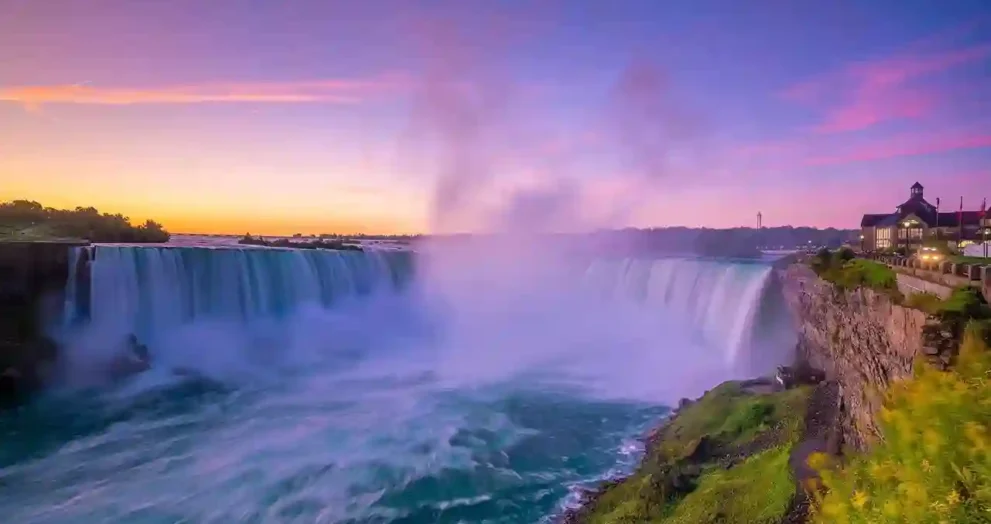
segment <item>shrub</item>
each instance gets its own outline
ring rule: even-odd
[[[929,314],[936,314],[942,306],[943,300],[936,294],[928,292],[918,292],[908,296],[904,304],[905,306],[921,310]]]
[[[0,203],[0,224],[9,236],[24,238],[68,237],[84,239],[94,242],[139,243],[149,242],[160,243],[168,242],[170,235],[161,224],[151,220],[137,226],[131,224],[129,218],[119,214],[102,214],[93,207],[78,207],[74,210],[47,208],[36,202],[30,201],[17,200]]]
[[[865,287],[889,294],[898,301],[902,298],[898,291],[896,274],[888,267],[883,264],[864,259],[853,259],[839,266],[835,264],[827,269],[818,272],[821,278],[831,282],[844,291]]]
[[[945,315],[956,315],[967,318],[973,318],[980,319],[991,318],[991,310],[986,299],[978,288],[971,286],[962,286],[954,289],[950,297],[941,305],[940,312]]]
[[[848,261],[852,260],[857,256],[851,248],[844,246],[837,251],[834,256],[840,263],[844,263]]]
[[[832,254],[827,248],[821,248],[811,260],[810,263],[811,267],[818,273],[828,270],[832,267]]]
[[[820,470],[827,494],[816,501],[813,521],[826,524],[945,523],[969,523],[988,522],[991,515],[991,382],[991,357],[987,343],[989,329],[987,321],[973,321],[967,326],[956,369],[950,373],[924,367],[914,379],[894,384],[889,392],[879,420],[884,438],[866,455],[856,458],[843,468],[831,467],[824,456],[814,456],[809,462]]]

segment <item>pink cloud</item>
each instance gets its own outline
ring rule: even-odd
[[[900,157],[939,153],[957,150],[991,147],[991,133],[981,132],[958,132],[950,133],[901,134],[835,152],[831,154],[811,157],[806,160],[806,166],[825,166],[886,159]]]
[[[838,73],[831,73],[789,87],[781,93],[781,97],[794,102],[824,106],[824,119],[812,129],[819,133],[838,133],[862,130],[893,120],[907,120],[924,118],[939,112],[945,104],[953,102],[955,98],[943,88],[938,91],[935,87],[918,84],[938,74],[956,68],[991,58],[991,43],[966,48],[928,53],[908,52],[881,59],[856,63],[848,66]]]

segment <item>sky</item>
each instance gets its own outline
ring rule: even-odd
[[[154,218],[176,233],[402,233],[503,228],[564,230],[628,226],[750,226],[760,211],[765,224],[857,228],[861,214],[892,211],[919,180],[930,202],[941,196],[941,209],[976,209],[991,190],[991,5],[985,0],[816,1],[496,0],[421,1],[262,0],[0,0],[0,201],[25,197],[53,207],[93,206],[139,220]]]

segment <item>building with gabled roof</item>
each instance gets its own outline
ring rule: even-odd
[[[910,187],[910,198],[897,207],[893,213],[863,215],[861,222],[861,246],[864,251],[880,251],[899,247],[918,248],[925,239],[935,238],[961,241],[966,240],[978,240],[983,227],[991,227],[991,220],[983,217],[980,211],[960,211],[941,212],[924,198],[924,187],[917,181]]]

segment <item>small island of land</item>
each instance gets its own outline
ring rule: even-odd
[[[247,234],[239,240],[237,244],[265,247],[287,248],[300,249],[321,249],[334,250],[357,251],[363,251],[361,246],[353,244],[347,244],[340,240],[325,240],[321,239],[309,241],[298,240],[294,241],[287,238],[281,238],[273,240],[267,240],[261,237],[255,237],[250,234]]]

